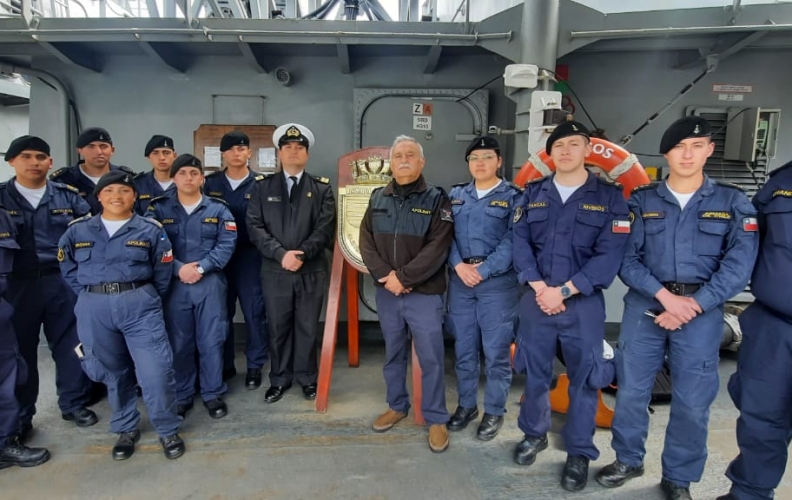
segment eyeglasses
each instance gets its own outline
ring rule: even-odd
[[[470,162],[474,162],[480,160],[488,161],[497,158],[497,156],[493,154],[488,154],[481,156],[471,155],[467,157],[467,161]]]

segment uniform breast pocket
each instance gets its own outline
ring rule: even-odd
[[[202,239],[210,239],[215,240],[217,233],[217,224],[213,223],[203,223],[201,229],[201,233]]]
[[[136,262],[143,262],[148,261],[149,257],[148,249],[139,247],[127,247],[125,251],[125,256],[127,261]]]
[[[488,206],[485,210],[486,217],[485,217],[484,222],[486,227],[483,228],[486,234],[493,237],[499,237],[503,235],[508,225],[510,211],[508,207]]]
[[[76,249],[74,253],[74,260],[80,263],[84,263],[90,260],[91,254],[91,248],[84,248],[82,249]]]
[[[579,247],[593,247],[595,242],[607,220],[607,213],[581,210],[576,215],[576,223],[572,237],[573,245]]]
[[[549,217],[549,211],[546,207],[539,209],[528,209],[525,215],[525,217],[530,229],[531,239],[536,243],[543,240],[545,235],[547,234],[547,230]]]
[[[729,221],[720,221],[708,220],[706,221],[699,221],[698,225],[699,229],[695,244],[696,251],[698,255],[707,256],[720,256],[724,247],[724,243],[729,229]]]
[[[390,215],[387,211],[383,210],[384,211],[373,211],[371,215],[372,215],[372,227],[373,233],[391,233],[394,231],[392,219]]]
[[[772,245],[776,245],[788,247],[792,245],[792,198],[783,198],[779,197],[770,201],[763,211],[766,215],[766,225],[767,229],[764,237],[766,242]]]

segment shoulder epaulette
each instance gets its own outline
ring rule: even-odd
[[[317,176],[312,177],[317,181],[324,184],[328,184],[330,183],[330,179],[325,177]]]
[[[143,171],[136,174],[133,179],[136,180],[139,178],[141,178],[144,176],[148,173],[147,171]]]
[[[216,170],[206,174],[205,176],[206,178],[215,176],[216,175],[223,171],[224,170]]]
[[[523,189],[516,184],[512,182],[507,182],[507,185],[512,188],[518,191],[522,191]]]
[[[60,189],[64,189],[70,191],[71,191],[79,195],[80,191],[75,187],[68,184],[57,182],[52,182],[52,185]]]
[[[714,179],[715,184],[725,187],[738,190],[742,192],[746,192],[744,188],[736,184],[725,181]]]
[[[214,201],[220,202],[225,205],[228,206],[228,202],[225,200],[217,197],[209,196],[208,197],[208,198]]]
[[[142,219],[152,224],[161,229],[163,228],[162,224],[158,221],[157,220],[150,217],[139,217]]]
[[[650,184],[646,184],[634,187],[631,191],[631,193],[633,193],[652,188],[656,188],[659,184],[651,183]]]
[[[169,198],[169,196],[167,195],[161,195],[151,199],[149,203],[150,203],[149,208],[156,202]]]
[[[459,187],[464,187],[468,185],[470,183],[468,182],[464,182],[460,183],[452,184],[452,188]]]
[[[122,165],[118,165],[118,170],[124,171],[124,172],[137,175],[137,172],[128,167]]]
[[[769,172],[768,175],[772,177],[781,171],[789,168],[792,167],[792,161],[789,162]]]
[[[88,220],[91,219],[92,215],[91,214],[87,214],[87,215],[81,217],[73,220],[68,223],[68,227],[74,224],[79,222],[83,222]]]
[[[63,167],[54,172],[50,175],[50,179],[54,179],[62,175],[68,171],[71,167]]]

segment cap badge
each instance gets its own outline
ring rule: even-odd
[[[575,126],[577,125],[572,124],[571,126],[573,130],[573,131],[577,132],[579,131],[577,127]]]
[[[694,129],[693,133],[695,134],[699,134],[700,132],[700,126],[697,124]]]
[[[103,134],[101,133],[100,132],[98,139],[100,140],[104,140]]]
[[[298,128],[294,126],[292,126],[286,131],[286,135],[289,137],[297,137],[301,135],[301,134]]]
[[[131,180],[129,176],[130,175],[126,175],[124,178],[123,182],[126,183],[131,183]]]
[[[486,146],[485,145],[485,141],[486,140],[482,139],[481,144],[482,147]]]

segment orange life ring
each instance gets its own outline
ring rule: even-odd
[[[593,149],[591,154],[587,157],[586,162],[589,169],[600,175],[604,174],[611,180],[624,186],[624,197],[628,198],[632,190],[638,186],[649,184],[650,180],[643,167],[635,156],[617,144],[598,138],[592,138],[591,142]],[[537,154],[533,154],[516,175],[514,182],[519,186],[523,186],[529,181],[547,176],[555,170],[555,165],[544,149]]]

